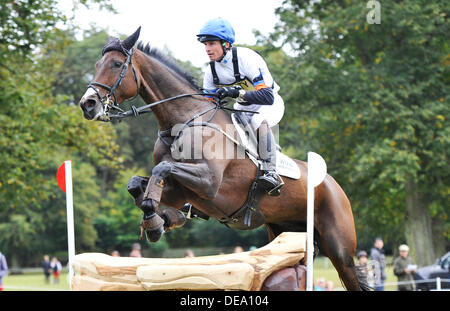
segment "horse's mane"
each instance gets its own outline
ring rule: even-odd
[[[156,48],[152,48],[149,43],[145,44],[142,42],[138,42],[137,49],[143,52],[147,55],[151,57],[156,59],[166,66],[171,69],[187,82],[193,87],[197,90],[202,89],[198,85],[193,75],[185,70],[183,67],[172,58],[165,53]]]

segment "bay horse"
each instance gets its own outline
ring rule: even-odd
[[[135,202],[144,212],[144,221],[151,222],[154,226],[145,227],[146,234],[153,230],[147,237],[151,241],[157,241],[163,232],[156,230],[172,219],[169,214],[162,218],[158,207],[159,202],[178,211],[188,202],[202,213],[220,220],[226,219],[243,205],[258,169],[249,158],[207,158],[203,156],[187,159],[176,159],[172,156],[174,136],[160,133],[170,133],[175,126],[199,119],[200,115],[223,131],[233,135],[230,131],[231,116],[215,102],[205,97],[190,75],[186,73],[172,60],[157,50],[141,43],[134,47],[139,36],[140,29],[123,41],[110,37],[102,52],[102,57],[96,64],[96,74],[79,104],[86,120],[109,121],[113,116],[110,112],[114,109],[124,112],[118,107],[124,100],[140,95],[156,118],[159,126],[158,139],[154,145],[154,166],[151,177],[146,179],[146,183],[154,182],[160,186],[159,196],[146,193],[147,197],[143,199],[143,195],[130,192],[135,198]],[[315,189],[315,212],[314,227],[317,246],[332,262],[347,290],[357,291],[369,289],[354,264],[354,256],[356,249],[356,232],[350,202],[343,190],[331,176],[327,175],[322,183]],[[301,178],[296,179],[285,178],[280,197],[265,195],[260,200],[260,208],[265,217],[265,225],[271,242],[279,234],[286,231],[299,232],[306,231],[307,172],[307,164],[299,160],[294,160],[301,172]],[[202,131],[202,142],[190,145],[192,149],[202,155],[205,142],[223,146],[223,141],[228,139],[223,135],[214,135],[209,131]],[[232,144],[235,156],[238,151],[237,144]],[[188,127],[188,131],[196,130],[200,125]],[[132,112],[138,116],[138,109],[133,106]],[[170,229],[178,225],[166,225],[164,229]]]

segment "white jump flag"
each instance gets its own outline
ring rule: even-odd
[[[307,255],[307,268],[306,291],[313,291],[313,261],[314,243],[313,245],[314,237],[314,188],[319,185],[323,181],[325,177],[327,172],[327,168],[326,164],[324,160],[319,154],[312,152],[308,152],[307,166],[308,170],[307,183],[307,250],[306,248]]]
[[[71,282],[73,275],[73,269],[71,265],[73,258],[75,255],[75,243],[74,224],[73,201],[72,174],[72,168],[71,161],[69,160],[63,163],[59,168],[57,172],[56,177],[58,185],[66,194],[66,200],[67,222],[68,248],[69,284],[71,289]]]

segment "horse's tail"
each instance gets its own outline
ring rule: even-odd
[[[361,267],[357,266],[354,267],[358,280],[359,286],[361,291],[373,291],[374,289],[368,284],[367,275],[362,271]]]

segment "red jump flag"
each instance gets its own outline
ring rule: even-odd
[[[66,188],[65,171],[65,163],[63,163],[59,168],[56,175],[56,178],[58,185],[63,192],[66,192]]]

